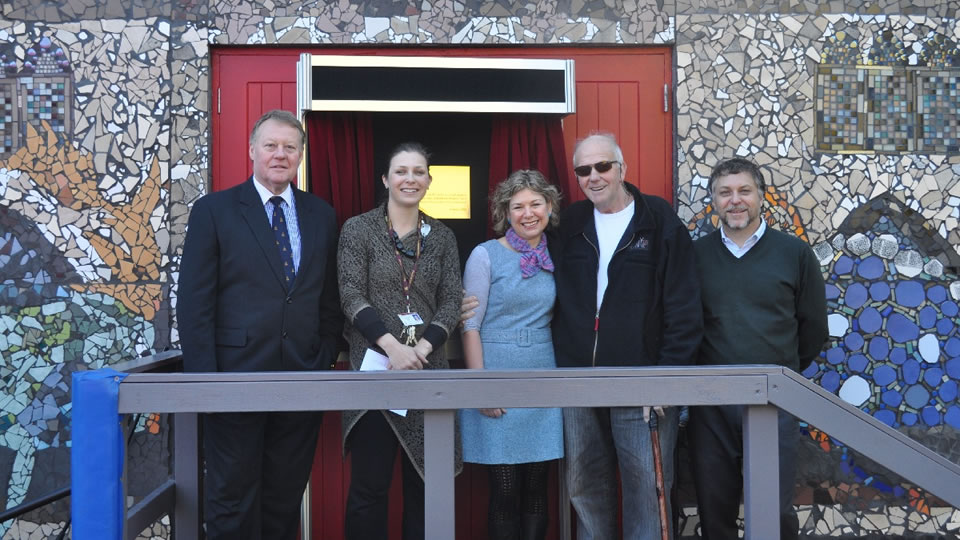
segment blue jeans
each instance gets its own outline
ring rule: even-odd
[[[618,526],[618,496],[617,471],[619,467],[622,490],[624,540],[661,540],[658,501],[650,430],[642,415],[642,407],[620,407],[616,408],[564,408],[564,431],[567,484],[573,506],[578,518],[577,540],[612,540],[620,537]],[[669,529],[673,537],[669,499],[674,477],[674,452],[678,427],[678,408],[667,408],[658,421]]]

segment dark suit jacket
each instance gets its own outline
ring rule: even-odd
[[[336,361],[337,344],[343,325],[338,292],[336,264],[337,226],[334,211],[327,202],[294,188],[295,204],[302,241],[301,262],[292,288],[288,292],[283,283],[282,263],[264,207],[251,179],[233,188],[204,196],[195,203],[191,212],[181,261],[177,307],[178,328],[184,357],[184,370],[191,372],[284,371],[327,369]]]

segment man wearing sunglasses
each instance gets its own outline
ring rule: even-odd
[[[643,194],[626,180],[627,165],[613,134],[599,133],[581,140],[574,149],[573,162],[579,185],[588,200],[573,203],[561,216],[557,247],[561,248],[555,257],[557,298],[552,326],[558,367],[686,365],[693,363],[702,336],[703,320],[691,237],[669,203],[660,198]],[[624,540],[652,540],[661,538],[650,430],[647,426],[649,407],[618,407],[614,408],[572,408],[564,410],[564,422],[567,481],[578,520],[578,540],[619,538],[617,468],[622,482]],[[678,415],[676,408],[657,408],[667,494],[671,490]]]

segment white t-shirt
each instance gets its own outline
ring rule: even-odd
[[[608,284],[608,265],[629,223],[633,217],[635,205],[632,199],[629,204],[621,211],[610,214],[604,214],[594,208],[594,217],[598,240],[599,260],[597,279],[597,314],[601,306],[604,294]]]

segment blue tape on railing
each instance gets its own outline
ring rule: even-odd
[[[124,504],[122,478],[124,451],[122,420],[118,412],[118,391],[120,383],[127,375],[110,369],[102,369],[94,371],[74,372],[72,379],[73,406],[72,411],[71,492],[72,537],[76,540],[122,540],[124,512]]]

